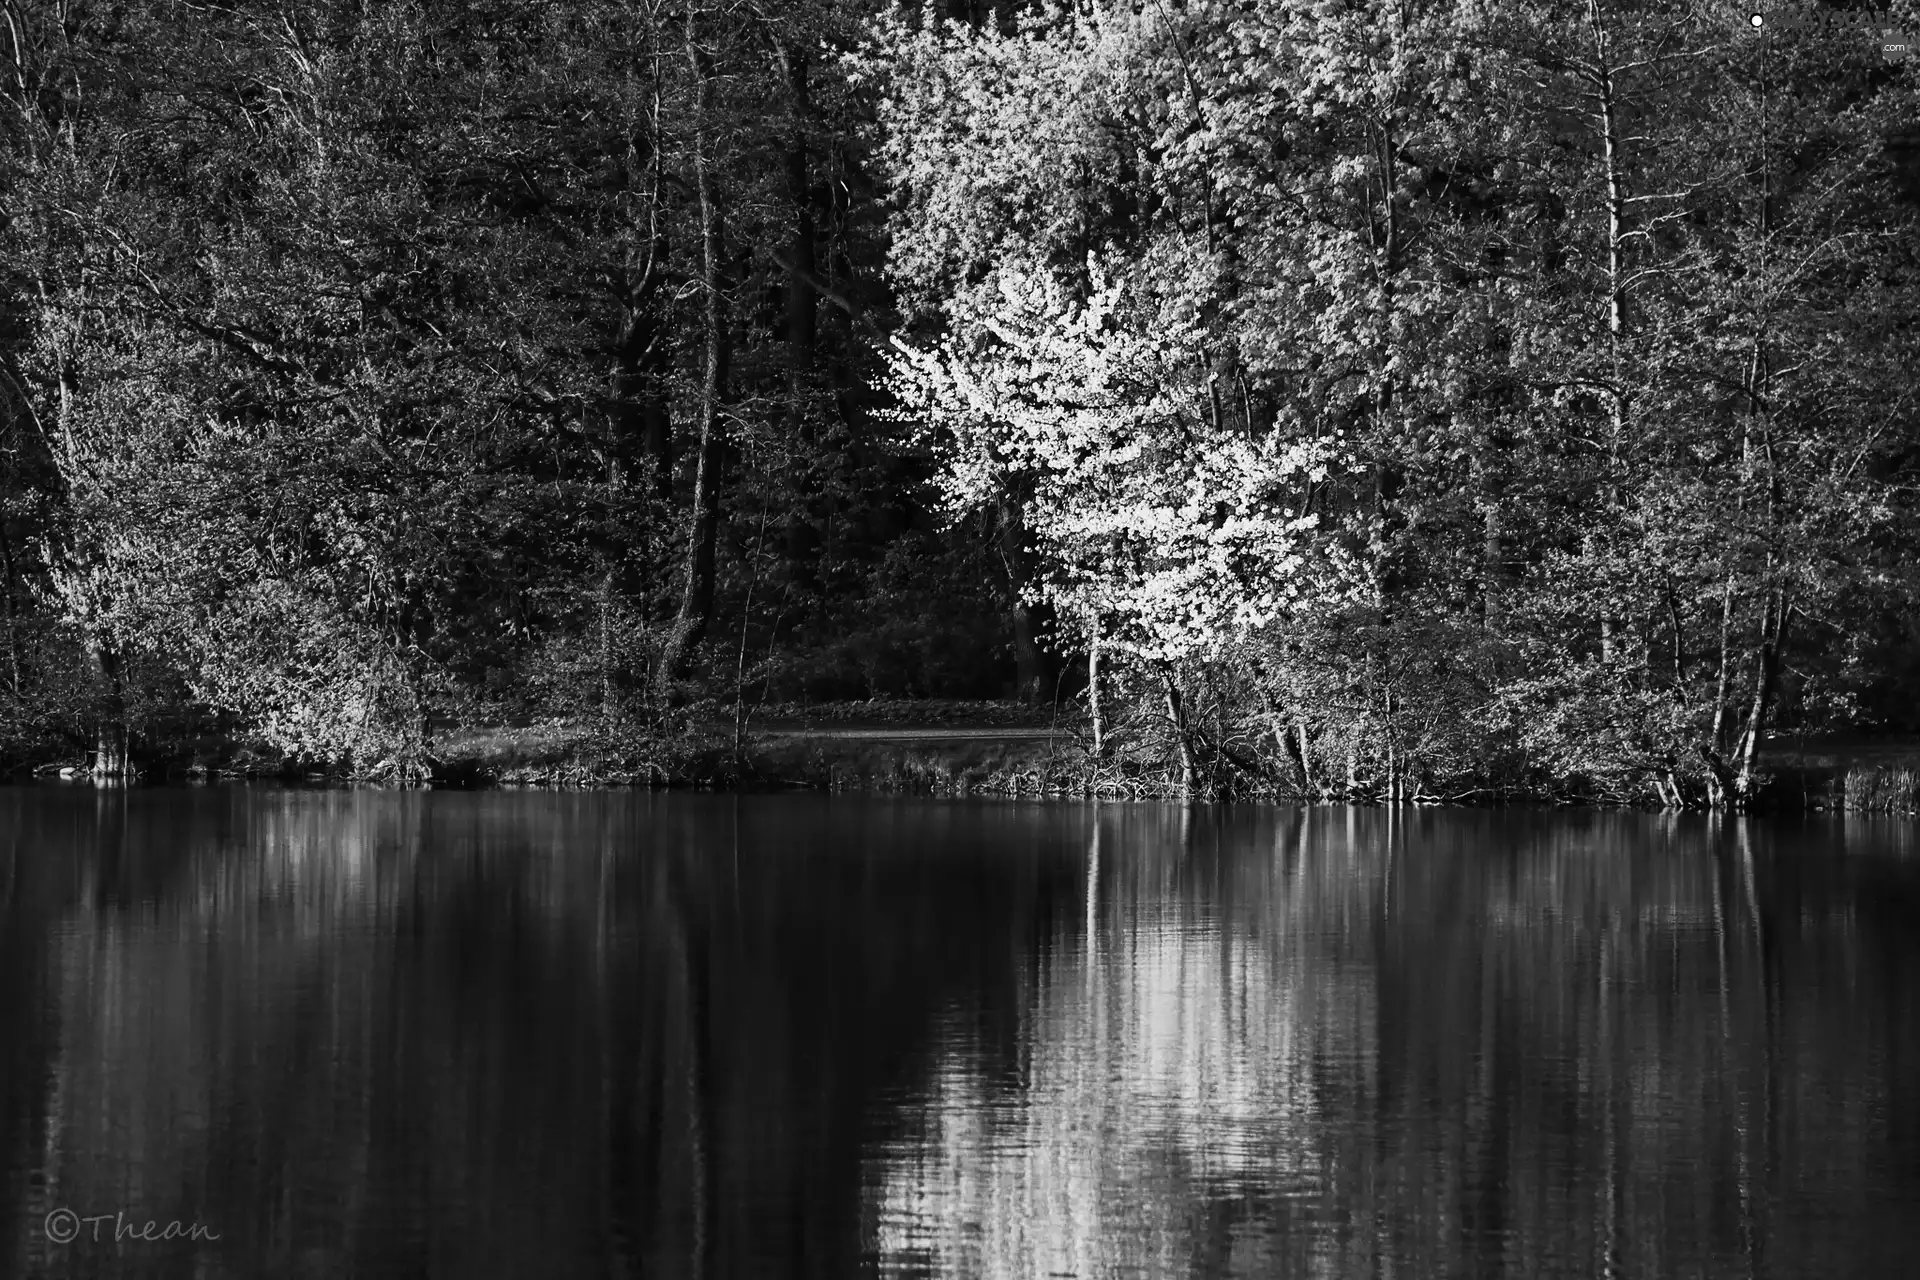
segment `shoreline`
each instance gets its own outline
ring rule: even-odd
[[[1007,723],[906,723],[874,716],[775,717],[733,736],[732,726],[708,725],[674,744],[609,742],[576,721],[490,727],[449,734],[426,786],[443,789],[644,789],[745,794],[804,792],[847,795],[1180,801],[1178,783],[1163,767],[1121,756],[1096,765],[1085,746],[1083,726],[1067,720],[1038,725],[1029,713],[1003,715]],[[1890,738],[1844,741],[1774,740],[1764,756],[1768,780],[1756,812],[1845,812],[1920,817],[1920,740]],[[348,772],[261,759],[242,750],[225,762],[156,768],[127,780],[135,785],[259,781],[344,785],[382,785]],[[1414,795],[1399,802],[1416,807],[1482,808],[1506,806],[1620,808],[1683,812],[1596,795],[1512,787],[1451,796]],[[1231,801],[1381,805],[1389,802],[1372,794],[1303,795],[1282,786],[1263,786],[1216,798]],[[86,769],[70,763],[31,770],[33,777],[89,781]]]

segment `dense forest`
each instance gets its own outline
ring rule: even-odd
[[[1523,793],[1739,806],[1760,793],[1769,730],[1914,727],[1920,716],[1920,80],[1847,6],[1773,5],[1774,26],[1714,0],[1156,0],[1063,4],[364,0],[4,0],[0,61],[0,537],[6,582],[0,754],[12,763],[78,756],[110,776],[230,743],[374,778],[427,778],[448,726],[568,719],[605,742],[657,750],[747,706],[870,697],[1017,698],[1072,708],[1089,785],[1121,776],[1185,793],[1444,798]],[[1920,9],[1903,1],[1871,20],[1920,30]]]

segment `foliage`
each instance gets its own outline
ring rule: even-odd
[[[939,480],[947,509],[964,515],[1016,486],[1030,507],[1029,530],[1048,567],[1039,589],[1101,641],[1146,663],[1216,656],[1225,645],[1269,624],[1313,589],[1303,586],[1317,516],[1304,510],[1310,486],[1326,481],[1333,448],[1328,442],[1285,442],[1271,434],[1255,441],[1209,417],[1197,335],[1133,312],[1095,270],[1092,296],[1078,305],[1053,280],[1001,276],[1002,302],[975,322],[986,336],[967,351],[954,339],[934,354],[899,343],[892,386],[896,397],[936,433],[930,443],[945,460]]]
[[[1915,72],[1841,27],[1756,36],[1744,11],[1716,3],[1382,0],[908,6],[414,3],[372,7],[329,0],[190,6],[15,0],[0,49],[0,538],[5,636],[0,751],[12,758],[159,756],[213,725],[312,761],[408,779],[433,770],[450,724],[556,718],[652,744],[769,702],[859,696],[1086,696],[1112,734],[1090,766],[1124,787],[1433,798],[1522,793],[1741,804],[1761,793],[1760,744],[1771,726],[1873,725],[1909,715],[1915,681],[1917,200],[1896,148],[1916,117]],[[1088,673],[1048,670],[1043,644]]]
[[[1841,31],[1785,46],[1750,31],[1743,13],[1700,6],[1192,3],[1179,7],[1090,4],[999,34],[894,17],[879,24],[855,71],[878,85],[882,167],[899,190],[890,269],[903,298],[933,335],[895,361],[904,406],[932,427],[947,503],[1020,502],[1051,591],[1138,628],[1153,581],[1217,642],[1158,643],[1115,647],[1137,661],[1180,660],[1171,685],[1196,709],[1231,675],[1240,723],[1211,735],[1169,695],[1174,736],[1250,775],[1291,773],[1297,789],[1395,795],[1510,787],[1739,804],[1759,794],[1758,745],[1784,706],[1801,717],[1851,705],[1901,668],[1861,669],[1862,617],[1910,618],[1913,540],[1915,212],[1884,149],[1915,111],[1912,73]],[[1294,463],[1296,542],[1268,541],[1246,580],[1172,572],[1113,551],[1165,533],[1164,513],[1186,511],[1196,532],[1245,514],[1253,452]],[[1315,587],[1272,609],[1307,568]]]
[[[434,724],[475,715],[646,709],[669,617],[696,589],[683,568],[707,506],[719,605],[739,612],[711,629],[695,683],[725,680],[738,669],[720,654],[747,633],[755,654],[834,646],[899,531],[871,535],[877,510],[900,505],[902,463],[875,443],[853,365],[867,358],[852,326],[815,323],[821,297],[860,307],[853,262],[870,256],[835,83],[809,84],[806,65],[842,21],[836,10],[799,4],[760,14],[590,1],[562,6],[251,4],[192,10],[84,3],[11,7],[0,162],[4,167],[4,428],[19,447],[6,491],[9,633],[17,650],[45,613],[98,694],[35,710],[77,739],[124,717],[136,671],[171,671],[211,711],[293,755],[409,778],[431,767]],[[733,369],[709,397],[701,360],[704,294],[721,294]],[[756,507],[776,518],[747,555],[737,534]],[[929,689],[957,678],[933,658],[910,677]],[[699,446],[708,402],[718,410],[712,450]],[[997,608],[990,580],[957,593]],[[937,619],[906,622],[917,643],[941,630]],[[964,579],[978,564],[933,556]]]

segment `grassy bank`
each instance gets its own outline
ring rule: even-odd
[[[669,741],[613,740],[587,723],[558,721],[518,728],[485,728],[450,734],[440,746],[436,780],[458,785],[639,785],[721,790],[800,790],[936,795],[1087,795],[1095,772],[1073,733],[1021,706],[940,704],[925,718],[911,717],[912,704],[863,704],[783,709],[735,735],[734,726],[716,723],[691,727]]]
[[[1010,704],[944,704],[921,717],[915,703],[780,709],[734,738],[731,726],[713,726],[649,753],[633,748],[611,749],[583,727],[562,725],[478,731],[447,743],[448,781],[482,785],[650,785],[740,790],[797,789],[842,793],[1088,797],[1176,799],[1178,784],[1165,762],[1145,753],[1092,760],[1083,725]],[[1905,739],[1775,743],[1766,754],[1765,809],[1920,814],[1920,743]],[[1279,782],[1243,788],[1240,798],[1286,800],[1296,798]]]
[[[1831,735],[1817,738],[1775,737],[1762,756],[1769,779],[1769,798],[1776,807],[1903,815],[1920,814],[1920,741],[1904,737],[1868,737]]]
[[[919,704],[857,704],[783,709],[744,729],[736,745],[732,726],[713,725],[654,749],[609,746],[585,726],[557,723],[529,728],[479,730],[450,739],[444,749],[445,781],[473,785],[649,785],[720,790],[808,790],[841,793],[1087,797],[1172,799],[1180,793],[1167,763],[1144,753],[1092,760],[1083,726],[1012,704],[939,704],[932,714],[918,715]],[[1768,753],[1763,807],[1903,814],[1920,813],[1920,742],[1878,741],[1776,744]],[[1280,783],[1243,788],[1241,798],[1285,801],[1296,798]]]
[[[1843,779],[1841,808],[1851,811],[1896,814],[1920,814],[1920,762],[1897,765],[1864,765],[1849,769]]]
[[[1084,724],[1079,718],[1015,703],[895,700],[762,708],[748,723],[734,724],[718,708],[680,723],[672,732],[610,731],[592,719],[559,719],[519,725],[444,729],[435,742],[433,781],[452,786],[642,787],[750,791],[783,790],[941,796],[1029,796],[1173,799],[1180,793],[1163,744],[1146,735],[1094,761]],[[1764,753],[1763,809],[1920,814],[1920,740],[1774,738]],[[352,777],[235,744],[202,743],[189,760],[144,773],[146,780],[260,778],[353,781]],[[1238,799],[1295,800],[1284,776],[1234,778]],[[1478,794],[1475,799],[1580,802],[1582,795]],[[85,777],[84,762],[62,761],[42,771]]]

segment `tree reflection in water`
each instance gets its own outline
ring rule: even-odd
[[[1031,1005],[1018,1089],[1002,1088],[969,1038],[948,1032],[912,1125],[882,1156],[873,1219],[880,1270],[898,1275],[1881,1275],[1904,1267],[1920,1202],[1920,1134],[1902,1069],[1920,1062],[1915,1012],[1903,995],[1920,976],[1911,924],[1916,882],[1911,830],[1850,819],[1794,827],[1669,817],[1318,810],[1225,818],[1131,807],[1108,810],[1088,842],[1084,918],[1058,928]]]
[[[1916,1074],[1917,860],[1910,827],[1843,820],[1788,825],[1632,815],[1246,810],[618,795],[13,789],[0,806],[0,1274],[123,1275],[1225,1276],[1286,1274],[1885,1275],[1904,1267],[1920,1205],[1920,1112],[1904,1082]],[[40,1224],[52,1207],[207,1224],[220,1240],[50,1245]]]

